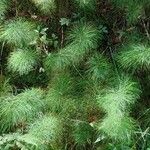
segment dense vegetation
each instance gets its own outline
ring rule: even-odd
[[[150,46],[150,0],[0,0],[0,87],[0,150],[150,150]]]

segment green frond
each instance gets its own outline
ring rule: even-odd
[[[6,96],[10,94],[12,94],[12,88],[10,84],[9,85],[9,80],[8,79],[6,80],[7,79],[2,79],[0,75],[0,97]]]
[[[113,149],[120,150],[130,150],[131,149],[131,145],[129,144],[128,146],[126,142],[126,144],[121,142],[119,143],[118,141],[117,144],[112,143],[114,144],[110,143],[108,144],[106,149],[109,150],[113,150],[111,149],[115,150]]]
[[[41,9],[39,10],[45,14],[49,14],[53,13],[56,9],[56,4],[55,0],[32,0],[37,7],[37,8]]]
[[[132,71],[149,70],[150,66],[150,47],[140,44],[131,44],[129,45],[124,47],[122,51],[120,51],[116,57],[116,58],[118,62],[121,66],[122,68],[127,69]]]
[[[37,39],[38,35],[35,31],[36,27],[37,26],[33,23],[26,20],[22,18],[17,18],[19,19],[11,20],[9,21],[4,24],[1,32],[0,39],[7,42],[8,44],[13,45],[19,47],[23,47],[25,45],[29,45],[29,44]]]
[[[45,101],[46,107],[50,112],[59,114],[60,115],[64,118],[69,117],[74,117],[75,114],[78,108],[77,109],[77,104],[75,99],[70,98],[66,96],[61,95],[61,93],[57,93],[59,92],[54,90],[55,89],[50,89],[48,92],[44,101]]]
[[[106,135],[112,139],[117,140],[115,141],[120,141],[126,144],[126,145],[130,144],[132,137],[136,129],[136,124],[133,120],[132,118],[125,116],[121,116],[118,114],[119,115],[114,115],[108,116],[105,118],[103,120],[99,128],[99,130],[100,130],[106,134]]]
[[[126,18],[128,23],[131,24],[136,23],[138,20],[142,15],[144,11],[144,7],[142,6],[146,3],[144,1],[136,0],[137,1],[133,0],[120,0],[122,1],[118,0],[110,0],[115,6],[125,10],[126,14]]]
[[[92,24],[89,23],[79,22],[76,24],[75,24],[72,30],[68,32],[68,38],[66,39],[70,40],[73,45],[77,45],[80,46],[78,45],[82,46],[79,48],[84,49],[92,49],[97,48],[98,44],[99,35],[100,37],[102,33],[103,35],[103,32],[98,30],[98,28]]]
[[[44,107],[42,106],[46,106],[45,105],[43,101],[44,93],[41,89],[31,88],[33,89],[27,89],[22,93],[19,94],[15,97],[20,100],[21,100],[21,99],[26,101],[32,106],[33,106],[32,110],[39,111],[40,113],[41,109],[42,111]]]
[[[143,43],[143,41],[146,41],[145,37],[140,33],[139,32],[137,28],[135,28],[129,32],[126,32],[124,36],[125,37],[125,41],[124,46],[126,46],[126,49],[131,43],[131,45],[135,45],[132,43]]]
[[[16,50],[18,51],[11,52],[11,53],[8,59],[8,69],[12,71],[12,72],[16,72],[20,74],[21,75],[27,74],[35,68],[38,62],[38,56],[37,52],[34,51],[29,49],[30,50],[26,49],[24,50],[20,49]]]
[[[144,10],[142,5],[139,4],[139,2],[135,2],[134,0],[134,4],[130,5],[127,9],[127,14],[126,15],[127,21],[129,24],[133,24],[137,23],[137,22],[142,15],[144,14]]]
[[[9,6],[9,2],[11,1],[7,0],[1,0],[0,3],[0,19],[3,19],[4,16],[7,11]]]
[[[139,98],[140,90],[137,82],[132,81],[129,77],[125,76],[126,77],[122,77],[119,81],[119,83],[117,83],[116,87],[109,89],[107,89],[106,93],[99,96],[98,99],[98,104],[99,102],[101,109],[102,107],[104,111],[109,114],[122,114],[126,113],[126,112],[130,107],[130,105],[134,104],[137,99]]]
[[[9,131],[19,124],[25,125],[27,121],[32,121],[32,119],[34,119],[40,110],[42,110],[44,105],[42,100],[43,96],[43,92],[41,90],[37,89],[30,89],[32,90],[27,90],[24,92],[15,96],[8,97],[2,100],[1,99],[0,112],[0,126],[1,132]]]
[[[122,8],[125,7],[135,4],[135,5],[138,4],[146,4],[150,1],[148,0],[141,0],[143,1],[139,0],[134,1],[136,0],[120,0],[122,1],[118,0],[108,0],[111,2],[115,5]]]
[[[137,1],[131,0],[120,0],[122,1],[118,0],[108,0],[111,2],[116,6],[122,8],[129,7],[127,6],[133,5],[133,1],[136,5],[136,1],[139,2],[141,0],[135,0]]]
[[[119,84],[117,80],[117,84],[115,87],[108,90],[107,88],[106,93],[104,93],[98,97],[98,101],[100,105],[101,108],[105,111],[106,115],[104,119],[102,121],[99,129],[108,135],[109,138],[110,136],[113,140],[114,139],[122,141],[128,140],[129,141],[131,140],[131,136],[134,131],[134,121],[130,118],[128,116],[128,112],[130,111],[130,107],[134,104],[137,99],[138,97],[139,99],[140,90],[137,82],[132,81],[130,77],[122,75],[120,79],[119,80]]]
[[[79,8],[85,10],[89,11],[90,10],[94,10],[96,7],[96,0],[74,0],[74,1],[78,6]]]
[[[73,59],[75,62],[77,59],[77,57],[75,56],[81,55],[72,50],[76,50],[77,48],[77,46],[75,45],[69,45],[59,51],[58,53],[54,53],[54,54],[52,53],[48,54],[48,55],[44,61],[45,67],[46,68],[48,69],[46,70],[54,70],[52,71],[62,70],[66,68],[71,65],[74,65],[72,64],[73,62],[72,63]]]
[[[50,114],[42,117],[36,121],[31,125],[29,130],[27,134],[26,134],[22,137],[22,141],[29,141],[26,143],[34,143],[34,145],[40,150],[44,148],[42,147],[46,147],[47,148],[43,150],[48,150],[51,147],[49,146],[53,147],[53,148],[61,143],[61,141],[63,130],[63,125],[59,117],[58,119],[57,117]]]
[[[71,42],[66,47],[62,49],[56,54],[49,54],[45,61],[45,63],[46,67],[51,68],[52,68],[55,70],[60,69],[64,69],[64,68],[73,64],[75,64],[81,61],[87,52],[88,53],[91,49],[95,49],[97,47],[98,41],[98,34],[99,32],[97,28],[92,25],[87,24],[83,23],[80,23],[74,27],[74,29],[69,32],[68,39]]]
[[[55,91],[61,95],[66,95],[71,94],[71,92],[73,88],[73,79],[70,74],[70,73],[66,71],[64,72],[58,73],[58,74],[54,76],[49,86],[50,87],[54,89]]]
[[[76,107],[76,102],[75,100],[71,98],[71,94],[73,91],[73,80],[71,76],[67,73],[61,73],[57,75],[56,75],[49,86],[49,91],[48,89],[47,94],[45,100],[44,100],[46,104],[47,109],[54,113],[59,113],[57,114],[64,116],[62,117],[67,117],[71,116],[76,113],[75,112],[77,108]]]
[[[88,100],[86,96],[85,98],[84,92],[85,88],[84,90],[86,79],[83,84],[83,79],[78,78],[74,78],[66,73],[56,74],[54,78],[49,86],[46,97],[44,100],[47,108],[50,112],[59,114],[62,118],[68,118],[72,119],[78,117],[76,116],[80,116],[81,118],[81,114],[83,114],[82,117],[83,119],[86,115],[87,116],[88,109],[98,109],[94,107],[97,106],[97,105],[93,99],[91,101],[91,96]],[[85,100],[81,99],[82,96],[84,96]],[[92,91],[89,91],[87,90],[88,94]]]
[[[105,58],[102,54],[96,53],[90,58],[89,59],[87,63],[88,68],[87,72],[89,76],[92,80],[96,82],[99,81],[108,79],[109,76],[111,72],[111,66],[107,59],[108,58]]]
[[[73,137],[75,141],[75,143],[80,144],[78,145],[83,145],[89,143],[91,143],[93,140],[95,132],[94,133],[94,128],[87,123],[85,122],[78,122],[74,125],[73,130]]]

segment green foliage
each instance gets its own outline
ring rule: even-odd
[[[50,53],[47,57],[45,61],[46,67],[51,68],[55,69],[53,70],[58,70],[66,68],[66,67],[77,63],[81,61],[85,55],[86,54],[92,49],[95,49],[97,46],[98,40],[98,36],[99,30],[98,32],[97,28],[92,25],[83,23],[79,23],[81,24],[78,24],[70,31],[68,35],[68,39],[70,42],[67,46],[62,49],[57,53],[56,54],[52,54]]]
[[[22,134],[18,132],[14,133],[6,134],[4,134],[1,136],[0,137],[0,149],[3,150],[8,150],[16,148],[14,149],[18,150],[20,149],[25,150],[33,150],[34,147],[31,146],[31,143],[26,143],[22,141]]]
[[[150,59],[148,58],[150,58],[149,54],[150,56],[150,48],[148,46],[141,44],[129,44],[131,45],[127,45],[122,48],[124,49],[120,51],[116,57],[116,58],[118,62],[121,66],[122,68],[134,71],[147,70],[149,70],[150,63]]]
[[[120,0],[122,1],[118,0],[111,0],[109,1],[113,2],[114,5],[120,8],[125,10],[126,14],[126,18],[128,23],[131,24],[137,23],[138,19],[142,16],[144,12],[143,5],[144,5],[146,1],[142,1],[138,0],[137,1],[133,0]]]
[[[127,15],[125,16],[127,16],[127,20],[129,24],[133,24],[137,22],[144,13],[143,6],[140,5],[139,2],[135,2],[135,0],[131,6],[130,4],[127,11]]]
[[[131,107],[139,97],[140,91],[138,87],[138,84],[130,79],[129,77],[124,77],[120,79],[119,78],[119,82],[116,87],[106,91],[106,93],[102,94],[98,97],[98,101],[103,110],[106,112],[106,116],[103,120],[100,126],[100,130],[101,130],[108,135],[108,136],[117,140],[123,140],[121,141],[127,140],[131,140],[131,131],[134,131],[134,124],[131,118],[128,117],[128,113]]]
[[[74,126],[73,135],[74,139],[77,144],[82,145],[88,143],[90,144],[92,142],[95,132],[94,134],[94,130],[93,127],[88,124],[89,123],[83,122],[77,122]]]
[[[46,150],[50,148],[50,145],[53,148],[57,145],[61,144],[61,138],[63,131],[63,125],[59,117],[58,119],[57,117],[50,114],[48,115],[46,115],[40,118],[31,125],[29,130],[28,133],[23,136],[22,137],[22,141],[29,143],[34,144],[37,148],[38,149]]]
[[[0,76],[0,97],[7,96],[7,95],[12,93],[12,88],[9,83],[9,80],[3,79],[2,80]]]
[[[74,0],[76,4],[77,4],[79,8],[85,10],[89,11],[90,10],[94,10],[96,7],[96,1],[94,0]]]
[[[65,26],[64,25],[68,26],[70,22],[70,20],[66,18],[61,18],[60,20],[61,26]]]
[[[20,74],[19,75],[27,74],[34,69],[38,62],[38,53],[32,50],[28,49],[22,50],[23,49],[19,49],[15,51],[10,54],[8,61],[8,69],[12,71],[12,72],[16,72]]]
[[[0,0],[0,104],[0,149],[3,150],[127,150],[131,149],[144,150],[149,150],[150,141],[149,96],[149,87],[150,49],[149,44],[150,38],[149,19],[150,13],[149,0],[108,0],[104,1],[98,0]]]
[[[42,110],[44,105],[42,100],[43,96],[43,92],[41,90],[37,89],[30,89],[32,90],[27,90],[24,92],[15,96],[11,96],[4,98],[0,101],[1,105],[0,106],[0,126],[1,132],[10,131],[8,130],[15,129],[16,126],[22,125],[20,126],[25,126],[27,121],[32,121],[40,111],[41,110]]]
[[[87,63],[88,67],[88,71],[87,71],[91,79],[95,81],[95,82],[103,80],[106,80],[109,76],[111,72],[112,72],[110,63],[108,62],[107,58],[106,58],[102,55],[98,53],[96,53],[90,58],[89,59]]]
[[[53,79],[50,85],[49,86],[55,90],[58,94],[62,95],[66,95],[71,94],[71,92],[73,88],[73,78],[72,78],[70,73],[66,71],[67,72],[62,72],[57,74]]]
[[[11,44],[15,46],[20,48],[24,46],[25,45],[30,45],[30,43],[37,39],[38,36],[36,32],[35,33],[36,26],[35,24],[22,18],[18,18],[18,19],[11,20],[5,23],[3,26],[0,37],[2,41],[7,42],[9,44]]]
[[[6,12],[7,12],[9,5],[9,0],[1,0],[0,3],[0,19],[3,19]]]
[[[132,118],[126,116],[122,116],[118,114],[114,114],[116,115],[106,116],[108,117],[104,118],[99,128],[102,132],[103,132],[109,137],[117,141],[121,141],[125,145],[131,144],[132,138],[132,137],[135,133],[136,129],[136,125]]]
[[[45,14],[50,14],[54,12],[56,8],[56,4],[55,0],[32,0],[34,3],[40,10],[42,12]]]
[[[92,49],[97,48],[98,40],[101,35],[102,34],[103,36],[103,31],[99,31],[98,28],[93,25],[93,24],[81,22],[78,22],[69,33],[68,36],[68,40],[70,40],[73,45],[78,45],[78,46],[80,45],[82,50],[83,47],[83,50]],[[99,33],[100,35],[98,35]]]
[[[19,144],[19,142],[17,140],[18,136],[20,136],[20,134],[18,133],[14,133],[12,134],[5,134],[2,136],[0,136],[0,149],[2,149],[7,150],[12,148]]]
[[[105,111],[106,112],[110,114],[120,113],[124,113],[129,106],[135,103],[135,101],[139,98],[140,90],[137,82],[132,81],[129,77],[125,76],[126,77],[122,77],[119,81],[119,83],[117,83],[116,87],[109,89],[108,88],[106,92],[103,96],[103,92],[98,98],[98,101],[100,105]]]
[[[48,110],[49,110],[54,113],[58,113],[64,117],[73,117],[77,109],[76,107],[76,103],[74,99],[72,98],[71,93],[73,93],[73,80],[69,73],[61,73],[54,77],[54,78],[52,82],[49,86],[45,100],[46,105]]]

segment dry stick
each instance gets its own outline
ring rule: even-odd
[[[63,25],[61,28],[61,49],[63,47],[64,39],[64,34]]]
[[[4,43],[3,41],[1,50],[0,55],[0,63],[2,61],[2,57],[4,48],[5,42]],[[0,72],[1,70],[0,74],[2,75],[3,74],[2,69],[2,65],[0,65]]]
[[[112,49],[113,48],[109,47],[111,58],[114,66],[114,70],[119,80],[120,80],[120,76],[117,66],[116,62],[114,58],[113,51],[112,53]]]
[[[145,23],[143,19],[142,18],[143,25],[148,39],[150,42],[150,35],[147,28]]]
[[[18,5],[17,0],[12,0],[14,1],[15,9],[15,14],[16,18],[18,16],[18,12],[17,3]]]

